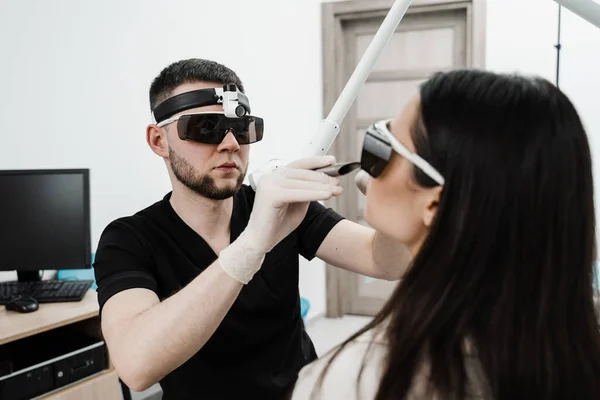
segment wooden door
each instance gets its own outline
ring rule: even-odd
[[[417,93],[418,86],[435,72],[465,67],[470,64],[469,19],[470,8],[463,5],[449,4],[411,9],[405,16],[363,88],[342,125],[340,134],[336,140],[334,153],[339,161],[359,160],[365,129],[376,120],[396,117],[410,98]],[[375,315],[398,283],[379,280],[346,272],[334,272],[328,269],[328,289],[337,288],[333,292],[342,299],[343,314]],[[339,26],[339,40],[335,42],[337,55],[343,57],[343,62],[336,62],[338,76],[342,76],[344,84],[348,80],[384,19],[386,12],[373,12],[365,11],[341,22]],[[365,197],[354,188],[352,177],[344,178],[345,194],[334,206],[349,219],[367,225],[363,218]],[[328,292],[328,302],[332,300]],[[331,316],[331,307],[327,307]]]

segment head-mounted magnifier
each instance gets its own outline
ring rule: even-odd
[[[184,93],[171,97],[155,107],[152,113],[156,124],[160,127],[176,122],[179,137],[183,140],[189,140],[209,144],[219,144],[231,130],[239,144],[250,144],[262,140],[264,131],[264,122],[262,118],[250,115],[251,110],[247,96],[238,90],[236,84],[228,84],[221,88],[201,89]],[[171,117],[188,109],[223,104],[224,112],[197,112]]]

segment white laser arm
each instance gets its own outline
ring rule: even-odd
[[[307,157],[325,155],[329,150],[340,130],[340,126],[374,67],[387,45],[413,0],[396,0],[382,24],[333,107],[327,118],[322,121],[317,132],[302,152],[302,157]],[[259,180],[262,175],[286,164],[283,160],[272,160],[249,175],[250,184],[256,190]]]
[[[577,15],[583,19],[600,28],[600,0],[553,0],[557,3],[561,5]]]

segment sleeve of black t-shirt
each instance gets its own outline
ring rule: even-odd
[[[306,259],[310,261],[314,258],[321,244],[328,234],[337,223],[344,219],[343,217],[330,208],[327,208],[318,202],[312,202],[309,207],[306,216],[300,225],[298,229],[300,236],[300,254]]]
[[[94,271],[96,280],[99,306],[100,310],[108,299],[119,292],[134,288],[145,288],[157,292],[157,284],[151,271],[152,262],[147,248],[141,239],[136,233],[134,228],[124,220],[116,220],[108,225],[102,233],[96,253],[94,264]]]

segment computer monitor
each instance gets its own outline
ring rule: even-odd
[[[18,281],[40,280],[40,270],[80,269],[91,268],[91,254],[89,169],[49,169],[45,170],[0,170],[0,271],[17,271]]]

